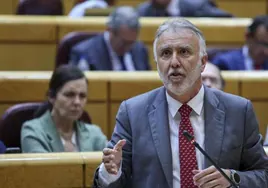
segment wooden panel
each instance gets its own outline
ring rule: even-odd
[[[24,43],[19,44],[1,43],[0,46],[0,70],[10,70],[8,71],[17,70],[53,70],[55,65],[56,45],[54,44],[22,44]]]
[[[16,102],[16,103],[20,102],[35,101],[43,101],[47,98],[45,97],[48,87],[48,81],[46,80],[9,80],[1,79],[0,82],[0,90],[3,92],[0,92],[0,100],[2,104],[5,101],[9,103],[12,102]]]
[[[23,166],[19,167],[15,166],[16,167],[0,167],[0,174],[1,184],[3,187],[14,188],[37,188],[35,187],[41,188],[45,188],[52,187],[50,188],[62,187],[67,188],[80,187],[82,188],[82,165],[78,166],[79,165],[67,165],[57,166],[43,165],[41,166],[35,166],[27,167]]]
[[[254,108],[259,124],[259,130],[263,137],[264,138],[265,138],[267,126],[268,124],[268,117],[266,111],[267,113],[268,105],[268,101],[264,102],[265,101],[258,101],[260,102],[253,101],[253,104]]]
[[[66,15],[68,15],[70,11],[74,6],[76,2],[76,0],[63,0],[62,3],[63,3],[64,13]]]
[[[20,0],[11,0],[12,2],[12,10],[11,14],[16,14],[18,5]]]
[[[230,80],[226,79],[225,82],[225,86],[224,91],[232,94],[239,95],[240,93],[239,88],[239,84],[238,80]]]
[[[252,80],[242,81],[242,96],[251,99],[264,99],[268,100],[268,84],[267,80],[260,81]]]
[[[110,115],[111,119],[110,117],[109,132],[109,136],[111,137],[114,130],[116,120],[116,116],[120,105],[122,103],[120,102],[112,102],[111,105]]]
[[[8,1],[0,1],[0,14],[12,14],[13,10],[12,1],[10,0],[6,0]]]
[[[7,101],[7,102],[30,101],[42,101],[46,99],[45,97],[48,87],[48,83],[51,76],[51,72],[0,72],[0,88],[2,92],[0,92],[0,102]],[[107,99],[107,82],[103,80],[93,79],[89,81],[88,90],[88,102],[96,101],[99,102],[105,102]],[[33,91],[34,88],[34,93]]]
[[[85,108],[85,109],[89,114],[92,120],[92,123],[97,125],[101,128],[103,133],[104,133],[107,137],[109,133],[108,126],[108,110],[107,103],[88,103]]]
[[[48,17],[43,17],[45,18],[40,17],[39,19],[35,17],[29,16],[1,16],[0,19],[0,41],[24,41],[31,42],[29,41],[50,42],[55,42],[56,40],[56,25],[54,20]]]
[[[86,165],[84,177],[85,177],[85,186],[87,187],[91,187],[93,180],[94,174],[97,168],[101,163],[102,159],[102,152],[85,152],[81,153],[84,160],[84,164]]]
[[[92,72],[88,71],[90,72],[85,73],[85,74],[87,78],[89,83],[88,93],[89,97],[88,95],[90,101],[107,101],[108,95],[108,81],[105,79],[101,79],[99,75],[97,74],[92,74]]]
[[[144,2],[144,0],[117,0],[115,4],[117,6],[122,6],[126,5],[135,7],[135,6],[139,5],[139,4]]]
[[[244,35],[245,29],[250,22],[250,19],[242,18],[231,19],[221,18],[189,18],[189,20],[195,24],[203,31],[206,38],[208,44],[218,44],[216,43],[225,44],[244,44]],[[66,34],[73,31],[77,31],[84,30],[82,31],[103,32],[106,28],[105,26],[108,18],[104,17],[96,17],[94,18],[90,17],[81,19],[69,20],[62,19],[59,26],[59,38],[61,38]],[[139,39],[143,41],[143,42],[148,43],[152,45],[152,41],[154,40],[155,33],[160,24],[169,18],[141,18],[140,20],[142,25]]]
[[[132,80],[124,81],[113,81],[111,84],[111,100],[114,101],[119,101],[124,100],[137,95],[147,92],[151,90],[159,87],[162,86],[162,82],[158,79],[150,81],[141,81],[143,80],[135,81],[130,81]]]
[[[124,72],[112,74],[113,76],[110,77],[110,100],[113,101],[121,101],[145,92],[158,87],[162,85],[157,72],[155,71],[151,71],[147,72],[145,71],[143,72]]]
[[[244,1],[238,0],[216,0],[218,7],[231,13],[235,16],[238,17],[254,17],[260,15],[265,15],[267,12],[266,8],[267,4],[268,3],[264,0],[242,0]],[[237,8],[239,7],[244,7],[242,8]]]
[[[224,91],[229,93],[237,95],[241,95],[240,87],[240,83],[239,78],[240,80],[240,76],[239,72],[227,71],[222,71],[221,73],[223,78],[225,81],[225,86]]]
[[[48,153],[44,154],[22,154],[0,155],[0,177],[1,187],[16,188],[18,187],[23,188],[46,188],[50,187],[57,188],[64,188],[83,187],[83,160],[79,153]]]
[[[268,101],[268,75],[266,71],[245,71],[240,73],[241,87],[241,95],[252,100],[264,100]]]
[[[96,18],[90,17],[85,17],[87,18],[79,19],[73,19],[59,20],[59,34],[58,32],[59,39],[61,39],[68,33],[74,31],[82,31],[97,32],[101,32],[105,31],[106,27],[105,25],[106,25],[107,18],[105,17],[94,17]]]

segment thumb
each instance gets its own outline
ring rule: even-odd
[[[121,151],[123,147],[126,143],[126,140],[124,139],[120,140],[119,140],[116,145],[115,145],[113,149],[117,151]]]

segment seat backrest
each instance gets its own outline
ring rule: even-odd
[[[11,148],[12,147],[17,147],[21,148],[20,141],[21,128],[23,124],[25,121],[33,119],[35,111],[43,104],[41,103],[20,103],[22,104],[17,104],[7,109],[3,115],[0,121],[0,139],[6,146],[7,147]],[[80,119],[81,120],[87,123],[91,123],[91,119],[87,112],[85,111],[84,111]]]
[[[63,15],[63,7],[62,0],[20,0],[18,5],[16,14],[21,15]]]
[[[75,31],[77,32],[73,32],[69,33],[63,37],[58,45],[56,54],[55,67],[56,68],[63,64],[68,64],[70,59],[70,55],[72,47],[79,43],[96,35],[97,33],[84,32],[80,31]]]

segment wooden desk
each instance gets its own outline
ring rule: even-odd
[[[82,31],[101,32],[105,31],[107,19],[106,17],[89,17],[82,19],[71,19],[64,17],[54,17],[8,16],[0,16],[0,70],[52,70],[54,66],[57,45],[62,38],[68,33],[74,31]],[[198,26],[205,35],[208,46],[215,46],[219,45],[224,46],[238,47],[244,45],[244,32],[251,19],[238,19],[203,18],[199,19],[188,19]],[[155,33],[160,24],[164,22],[167,18],[141,18],[141,29],[139,39],[145,43],[149,51],[149,57],[152,68],[156,71],[156,66],[153,59],[153,46],[152,48]]]
[[[53,188],[75,188],[87,188],[91,187],[94,173],[97,167],[101,162],[102,156],[102,152],[82,152],[80,153],[51,153],[29,154],[10,154],[0,155],[0,177],[1,187],[10,188]]]
[[[10,188],[49,188],[58,188],[62,187],[71,188],[75,187],[80,188],[84,187],[83,184],[83,160],[82,156],[76,153],[47,153],[45,154],[12,154],[0,155],[0,177],[1,187]]]

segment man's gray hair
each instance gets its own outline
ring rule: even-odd
[[[164,32],[172,30],[174,32],[179,32],[179,29],[188,29],[192,31],[196,34],[199,39],[200,51],[200,56],[206,55],[206,44],[205,39],[201,31],[193,24],[189,21],[183,18],[174,18],[166,21],[161,25],[159,27],[156,33],[155,40],[154,38],[153,48],[154,58],[157,63],[157,55],[156,44],[160,37]]]
[[[123,6],[116,8],[109,16],[107,24],[108,27],[115,31],[120,28],[121,25],[125,25],[130,28],[138,30],[140,28],[139,15],[137,11],[132,7],[126,6]]]

